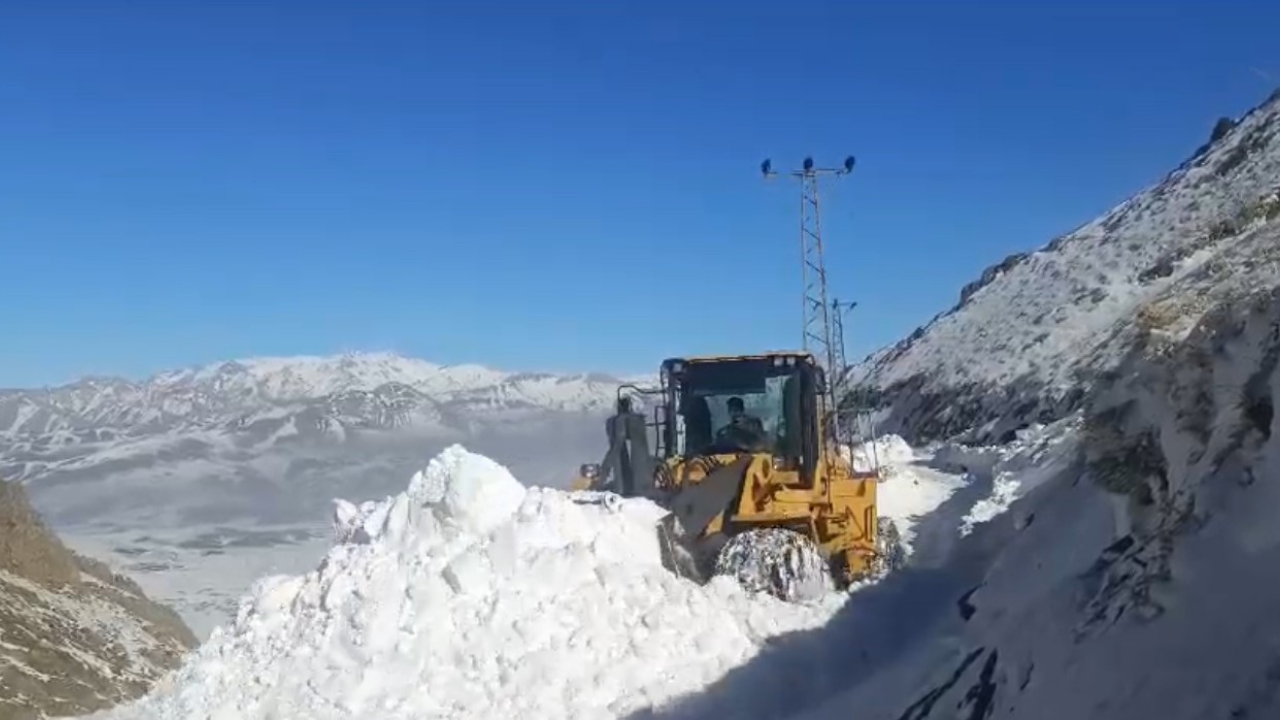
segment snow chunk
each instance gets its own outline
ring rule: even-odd
[[[425,471],[415,474],[409,488],[408,496],[426,504],[441,503],[445,518],[463,525],[465,529],[474,534],[485,534],[510,519],[524,499],[525,489],[506,468],[486,457],[469,453],[459,445],[447,449],[431,461]]]
[[[821,626],[848,597],[835,592],[809,604],[789,604],[765,594],[750,594],[726,577],[700,587],[663,568],[654,523],[664,512],[648,500],[524,487],[496,462],[454,445],[412,477],[405,492],[379,503],[335,502],[336,542],[318,568],[304,576],[267,578],[255,585],[232,626],[216,630],[166,686],[106,717],[164,720],[334,718],[622,717],[696,691],[753,657],[772,635]]]
[[[855,472],[870,472],[878,467],[883,468],[908,464],[916,458],[915,450],[901,437],[893,433],[874,438],[867,441],[855,444],[852,448],[841,447],[842,454],[846,460],[850,461]]]

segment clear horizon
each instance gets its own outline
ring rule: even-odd
[[[667,356],[797,347],[800,285],[794,187],[759,177],[761,159],[785,169],[810,153],[822,164],[857,155],[856,172],[825,189],[824,222],[833,295],[860,303],[850,319],[852,359],[892,343],[956,303],[961,287],[1010,253],[1037,249],[1156,182],[1205,142],[1219,116],[1239,117],[1280,87],[1280,6],[1262,0],[1129,6],[921,2],[872,7],[815,1],[788,8],[748,1],[723,14],[709,8],[547,7],[491,2],[438,11],[405,1],[358,7],[327,0],[216,6],[183,1],[141,8],[76,1],[0,8],[0,64],[21,71],[0,75],[0,151],[10,172],[0,175],[0,333],[0,388],[56,386],[87,375],[141,379],[163,371],[236,359],[387,351],[444,365],[475,364],[512,371],[650,373]],[[809,54],[784,52],[803,38]]]

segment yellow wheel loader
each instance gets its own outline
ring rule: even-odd
[[[602,462],[582,465],[574,488],[650,498],[669,511],[658,527],[667,567],[700,583],[718,574],[734,575],[746,587],[796,601],[877,573],[877,472],[856,472],[833,438],[834,414],[823,370],[807,352],[777,352],[758,355],[674,358],[662,362],[658,389],[620,388],[617,413],[606,422],[610,445]],[[629,393],[653,399],[651,419],[632,409]]]

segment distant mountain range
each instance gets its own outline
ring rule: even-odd
[[[162,373],[140,382],[97,376],[56,388],[0,391],[0,476],[25,483],[56,523],[71,520],[67,513],[93,494],[88,487],[115,480],[134,486],[161,504],[175,484],[167,479],[179,471],[203,485],[263,481],[270,484],[315,473],[318,464],[355,463],[371,448],[422,446],[423,452],[451,441],[493,446],[499,437],[512,441],[506,458],[517,465],[537,454],[563,462],[558,471],[566,477],[581,459],[564,455],[555,447],[557,432],[580,433],[588,427],[603,442],[602,418],[610,411],[620,384],[634,380],[592,374],[562,375],[504,372],[474,365],[444,366],[388,353],[362,353],[328,357],[263,358],[233,361]],[[49,503],[57,494],[69,494],[67,503]],[[82,509],[96,513],[104,508],[96,504]]]
[[[621,380],[601,375],[558,375],[502,372],[475,365],[442,366],[393,354],[365,353],[328,357],[266,358],[232,361],[160,374],[139,383],[116,378],[90,377],[65,386],[46,389],[0,390],[0,439],[11,443],[24,442],[48,447],[197,429],[218,429],[261,439],[292,426],[290,433],[312,437],[340,436],[344,431],[389,429],[411,425],[444,430],[472,428],[476,422],[503,421],[538,412],[588,412],[607,409]]]

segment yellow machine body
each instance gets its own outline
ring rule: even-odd
[[[829,432],[833,419],[821,369],[807,352],[781,352],[750,355],[677,358],[663,362],[663,388],[646,392],[663,397],[646,428],[655,431],[656,449],[652,464],[635,471],[652,477],[652,483],[635,483],[623,495],[645,495],[666,506],[682,521],[685,545],[705,548],[693,554],[714,554],[731,536],[754,529],[774,527],[792,530],[812,542],[826,560],[836,583],[842,586],[872,573],[877,557],[877,472],[856,472]],[[723,442],[707,451],[681,435],[680,427],[689,428],[696,399],[709,397],[719,404],[727,398],[753,397],[757,409],[776,411],[760,426],[769,428],[759,446],[725,447]],[[603,465],[584,465],[574,489],[611,489],[601,476]],[[737,386],[750,390],[765,387],[777,396],[738,394]],[[799,437],[786,442],[783,427],[804,428]],[[611,425],[611,452],[622,441]],[[711,481],[717,486],[699,492],[698,486]]]

